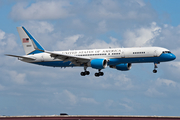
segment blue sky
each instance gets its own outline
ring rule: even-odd
[[[1,0],[0,3],[0,83],[0,94],[1,98],[0,109],[0,115],[57,115],[62,112],[72,115],[148,115],[171,116],[179,116],[180,84],[179,77],[180,79],[180,46],[180,29],[179,0],[110,0],[33,0],[13,0]],[[4,54],[12,54],[23,55],[25,54],[20,41],[16,28],[18,26],[24,26],[41,44],[46,50],[64,50],[104,48],[154,46],[164,47],[172,51],[177,57],[176,61],[158,64],[158,74],[152,74],[153,67],[153,63],[141,64],[133,64],[130,71],[124,72],[108,68],[102,71],[106,74],[102,77],[96,78],[93,74],[96,70],[88,68],[91,73],[89,76],[81,77],[80,73],[84,68],[68,68],[64,69],[39,66],[21,62],[14,58],[4,56]]]

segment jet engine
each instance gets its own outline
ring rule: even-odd
[[[90,64],[92,68],[99,69],[103,69],[107,67],[107,60],[105,59],[94,59],[92,60],[91,60]]]
[[[110,68],[114,68],[118,70],[125,71],[130,70],[132,65],[131,63],[122,63],[120,64],[119,64],[115,66],[110,66]]]

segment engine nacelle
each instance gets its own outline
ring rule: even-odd
[[[121,63],[123,64],[119,64],[115,66],[110,66],[110,68],[114,68],[118,70],[125,71],[130,70],[132,65],[130,64],[132,63]]]
[[[94,59],[92,60],[91,60],[90,64],[92,68],[99,69],[103,69],[107,67],[107,60],[105,59]]]

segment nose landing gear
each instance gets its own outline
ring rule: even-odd
[[[155,69],[154,68],[153,73],[157,73],[157,70]]]
[[[154,68],[153,73],[157,73],[156,67],[157,68],[158,68],[157,65],[158,64],[160,63],[154,63]]]

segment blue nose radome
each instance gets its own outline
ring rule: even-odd
[[[170,53],[169,53],[167,57],[168,57],[169,60],[175,60],[176,58],[176,56],[174,54]]]
[[[162,55],[158,58],[160,58],[160,61],[171,61],[177,58],[176,57],[174,54],[170,53],[165,53],[161,54]]]

